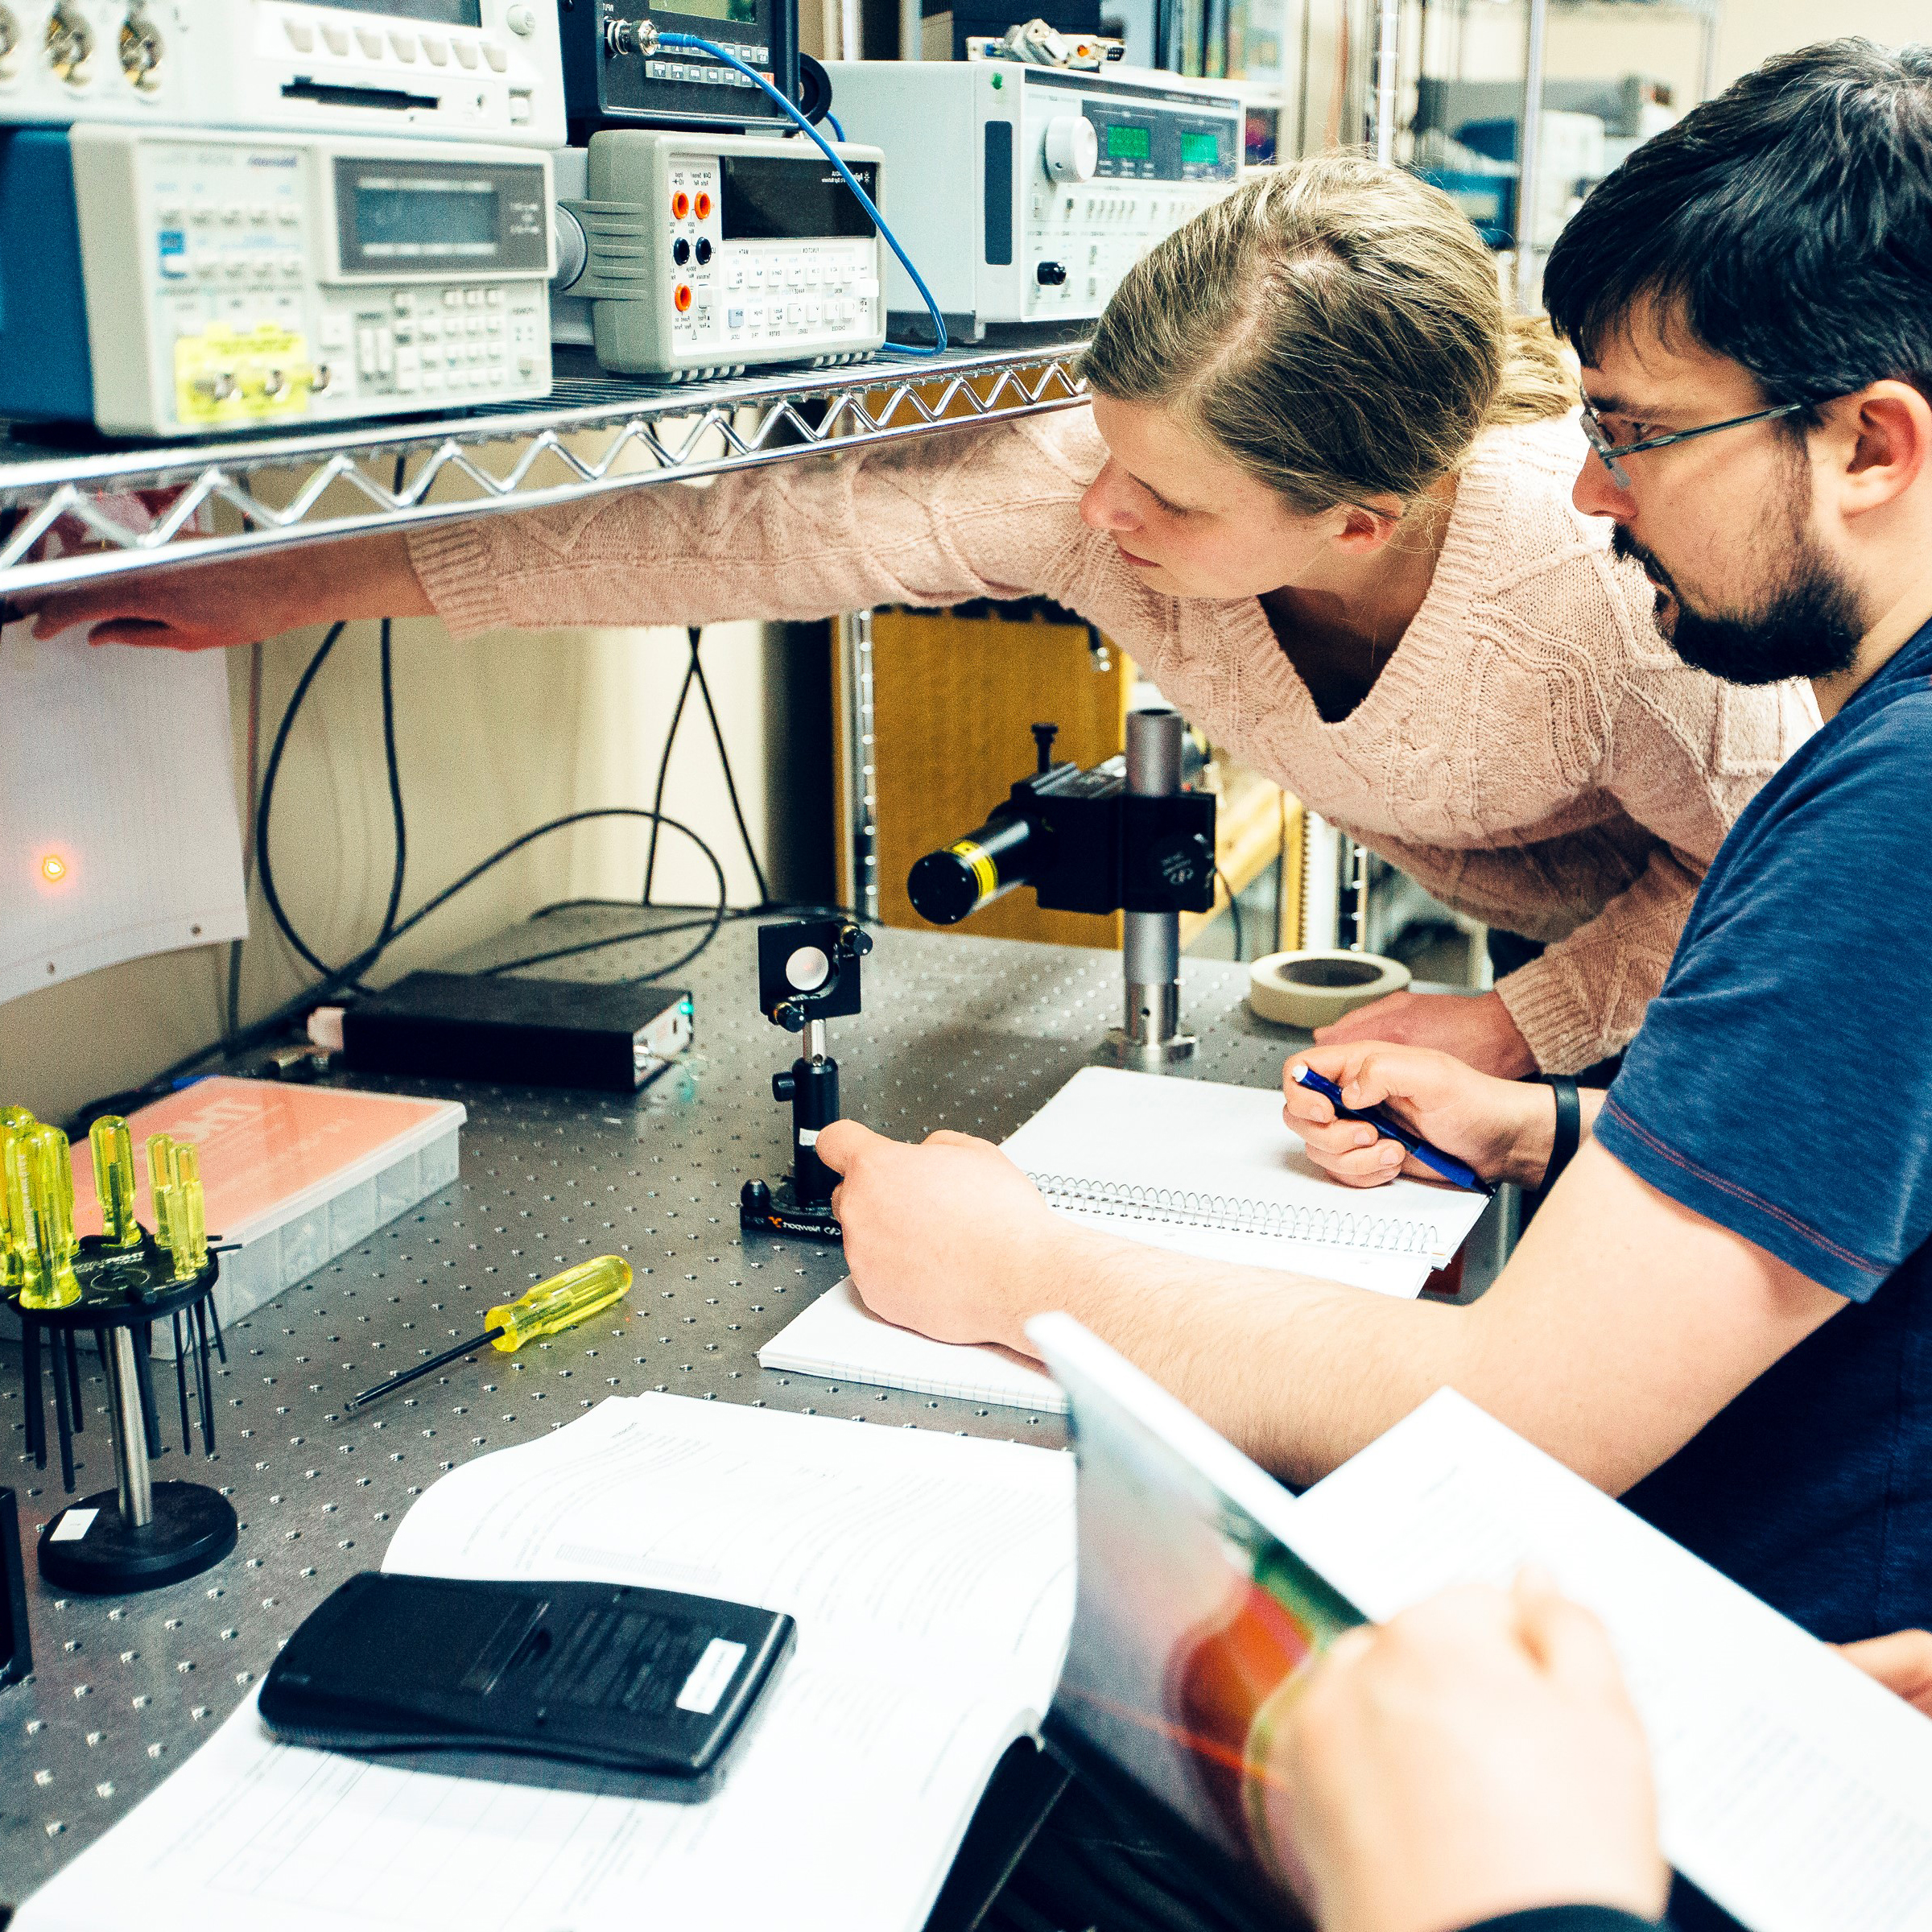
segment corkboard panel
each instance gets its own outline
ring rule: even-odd
[[[1086,767],[1121,751],[1132,668],[1121,652],[1110,649],[1100,669],[1084,625],[883,609],[874,615],[873,654],[878,870],[881,914],[887,925],[932,931],[910,908],[905,879],[916,859],[973,831],[1034,764],[1030,724],[1051,720],[1061,727],[1055,755]],[[1014,891],[952,930],[990,936],[1117,949],[1121,943],[1121,918],[1041,910],[1024,889]]]

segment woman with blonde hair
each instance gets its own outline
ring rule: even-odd
[[[1790,687],[1729,691],[1678,661],[1654,630],[1655,594],[1638,565],[1612,557],[1608,525],[1571,507],[1569,488],[1585,452],[1572,382],[1544,325],[1505,313],[1491,258],[1454,204],[1412,176],[1352,156],[1322,156],[1257,178],[1157,246],[1125,279],[1084,360],[1091,407],[722,478],[705,489],[657,489],[105,584],[45,601],[42,629],[93,620],[97,641],[232,643],[324,618],[438,613],[456,630],[810,618],[880,605],[1047,597],[1100,625],[1213,741],[1257,767],[1450,905],[1546,947],[1480,998],[1402,994],[1350,1017],[1331,1038],[1381,1037],[1442,1046],[1489,1072],[1575,1071],[1620,1049],[1659,986],[1703,871],[1743,804],[1810,728],[1810,701]]]

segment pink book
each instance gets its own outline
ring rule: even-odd
[[[366,1238],[378,1227],[456,1179],[459,1133],[466,1111],[453,1101],[212,1075],[130,1115],[138,1176],[137,1215],[145,1228],[155,1227],[144,1146],[147,1136],[161,1132],[197,1145],[209,1239],[240,1245],[240,1252],[223,1254],[217,1298],[223,1319],[248,1311]],[[84,1138],[73,1146],[77,1232],[101,1231],[89,1146]]]

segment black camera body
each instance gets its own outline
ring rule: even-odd
[[[908,894],[919,916],[939,925],[953,925],[1018,886],[1031,886],[1042,908],[1092,914],[1207,912],[1215,905],[1215,797],[1188,791],[1149,796],[1129,791],[1125,757],[1116,756],[1088,770],[1051,760],[1052,726],[1034,726],[1039,768],[1012,786],[1008,799],[975,832],[916,861],[908,878]]]

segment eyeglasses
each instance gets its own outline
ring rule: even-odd
[[[1789,403],[1689,429],[1659,434],[1619,445],[1612,442],[1600,416],[1586,398],[1581,409],[1581,424],[1587,439],[1618,488],[1627,490],[1633,486],[1620,459],[1695,439],[1735,427],[1790,415],[1810,406],[1803,402]]]

